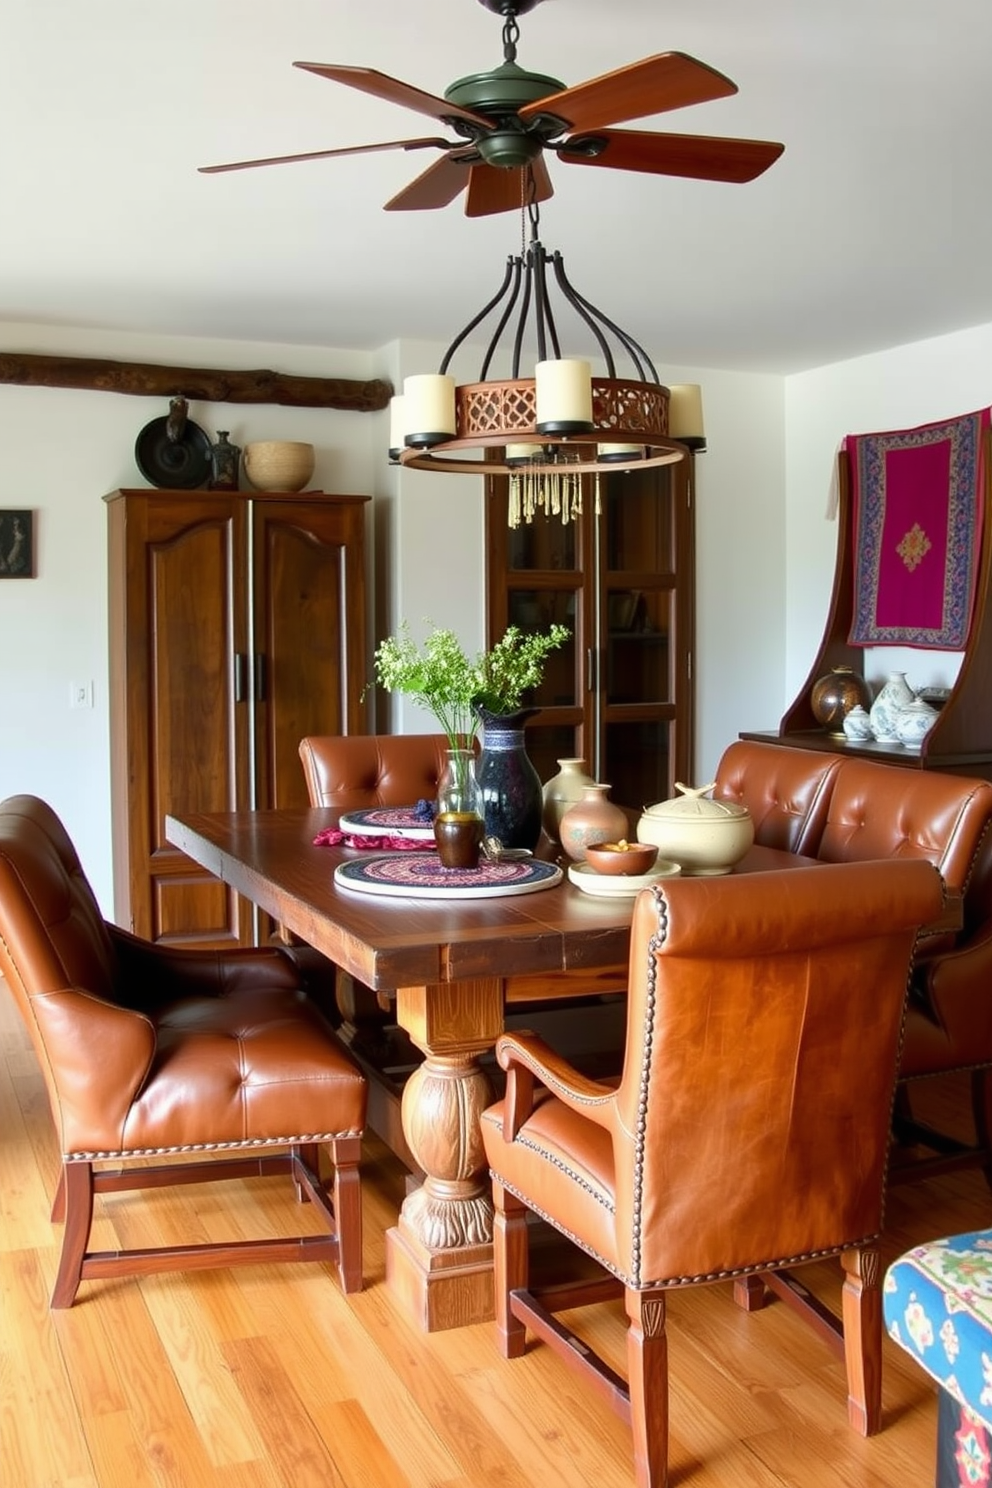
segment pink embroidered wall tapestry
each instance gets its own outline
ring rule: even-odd
[[[931,649],[964,649],[970,624],[983,527],[985,436],[991,413],[985,409],[960,417],[907,430],[848,436],[845,442],[850,461],[853,510],[854,605],[850,645],[898,644]]]

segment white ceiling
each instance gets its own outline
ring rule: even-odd
[[[472,0],[10,0],[0,4],[0,320],[362,349],[405,337],[447,342],[498,287],[507,255],[519,250],[521,225],[515,214],[469,220],[461,199],[436,212],[383,213],[382,204],[438,156],[397,151],[205,177],[197,165],[443,133],[431,119],[291,67],[294,59],[370,66],[431,93],[502,61],[501,19]],[[683,50],[732,77],[739,94],[627,126],[784,141],[786,154],[762,177],[747,185],[716,184],[549,163],[556,194],[541,210],[541,240],[562,252],[574,285],[639,339],[659,363],[789,372],[992,321],[990,143],[992,139],[991,0],[546,0],[520,19],[519,64],[574,84],[657,52]]]

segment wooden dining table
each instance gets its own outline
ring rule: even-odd
[[[426,1332],[489,1319],[493,1314],[492,1202],[480,1131],[480,1115],[493,1098],[493,1083],[479,1059],[491,1051],[514,1004],[588,997],[626,988],[633,897],[593,897],[572,884],[566,873],[557,885],[520,896],[452,899],[379,897],[338,887],[335,866],[359,856],[354,847],[317,845],[316,837],[337,822],[338,812],[325,809],[189,813],[166,818],[167,839],[201,866],[395,1006],[396,1020],[424,1056],[407,1081],[402,1094],[402,1133],[424,1176],[406,1197],[386,1240],[387,1283]],[[793,871],[816,860],[755,845],[734,872]]]

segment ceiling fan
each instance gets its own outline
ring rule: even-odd
[[[613,129],[614,124],[732,95],[738,87],[727,77],[683,52],[660,53],[569,88],[551,76],[527,71],[516,64],[517,16],[534,8],[541,0],[479,0],[487,9],[504,17],[502,66],[456,80],[440,98],[370,68],[295,61],[294,66],[437,119],[458,138],[423,137],[201,167],[207,174],[278,164],[392,150],[440,149],[445,154],[384,205],[386,210],[413,210],[445,207],[467,188],[465,213],[473,217],[520,209],[523,199],[538,203],[554,195],[544,156],[549,150],[565,163],[726,182],[748,182],[764,172],[783,152],[783,144],[755,140]]]

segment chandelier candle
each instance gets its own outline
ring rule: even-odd
[[[591,367],[588,361],[579,359],[560,358],[538,361],[535,368],[536,394],[536,430],[539,434],[558,435],[589,433],[595,428],[593,417]]]
[[[392,463],[398,463],[400,454],[404,447],[406,424],[406,406],[405,399],[401,393],[390,398],[390,425],[389,458]]]
[[[405,378],[403,397],[403,417],[406,427],[404,442],[407,447],[425,448],[450,440],[456,433],[455,402],[455,383],[452,377],[442,374],[416,374]]]

